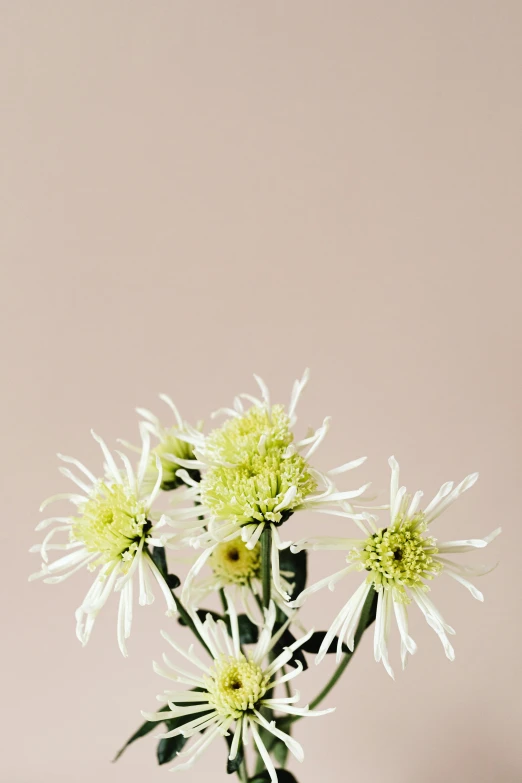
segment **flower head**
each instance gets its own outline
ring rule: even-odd
[[[295,512],[303,510],[319,511],[357,519],[361,516],[348,501],[361,497],[369,485],[345,492],[337,491],[332,478],[363,463],[365,458],[358,459],[327,472],[321,472],[311,464],[310,459],[328,432],[330,418],[326,418],[317,430],[308,432],[302,440],[296,440],[293,430],[297,420],[295,412],[299,398],[308,381],[308,370],[300,381],[295,381],[288,409],[278,404],[272,405],[267,387],[261,379],[255,376],[261,390],[261,399],[245,394],[236,397],[234,407],[220,410],[215,415],[224,413],[228,418],[223,425],[206,436],[192,433],[184,436],[194,447],[195,465],[201,471],[200,496],[203,511],[206,515],[209,531],[216,540],[226,540],[240,529],[242,538],[248,548],[254,548],[266,528],[271,528],[272,552],[272,573],[276,590],[285,598],[290,597],[282,582],[279,570],[279,550],[290,544],[280,539],[279,528]]]
[[[156,482],[151,491],[144,488],[144,479],[150,457],[149,434],[143,429],[143,441],[139,464],[136,474],[127,456],[120,454],[124,468],[119,470],[113,456],[102,439],[92,433],[104,453],[106,478],[98,479],[81,463],[76,459],[59,455],[62,461],[75,467],[81,473],[81,478],[65,466],[59,470],[77,485],[81,494],[69,493],[53,496],[42,504],[41,510],[56,500],[68,500],[77,508],[71,516],[45,518],[37,527],[37,531],[52,526],[41,544],[34,546],[31,551],[38,552],[42,558],[41,570],[31,576],[30,580],[40,578],[49,583],[59,583],[86,566],[91,571],[98,569],[95,579],[76,614],[76,633],[82,643],[87,644],[97,615],[113,591],[120,593],[117,633],[120,650],[127,655],[125,640],[130,636],[132,616],[133,590],[133,576],[137,571],[139,576],[139,601],[141,605],[152,603],[154,597],[150,585],[150,577],[157,583],[166,601],[168,614],[174,614],[176,607],[172,593],[149,553],[148,546],[163,546],[164,541],[159,530],[165,523],[164,517],[158,520],[151,507],[159,491],[162,480],[162,469],[158,458]],[[69,552],[50,563],[49,555],[51,549]],[[55,533],[66,533],[66,540],[55,544]]]
[[[156,458],[159,458],[162,471],[162,478],[161,489],[166,491],[174,489],[184,482],[183,475],[178,474],[179,469],[183,467],[187,468],[192,476],[199,479],[199,473],[193,465],[194,457],[193,446],[181,436],[193,433],[199,434],[198,430],[194,430],[187,422],[183,421],[176,406],[171,398],[165,394],[160,394],[160,399],[168,405],[175,418],[175,425],[168,427],[163,426],[158,417],[146,409],[138,407],[137,411],[143,418],[142,427],[148,430],[158,441],[157,445],[152,448],[148,472],[150,480],[154,481],[157,474],[156,463]]]
[[[245,712],[253,711],[269,689],[269,677],[260,665],[254,661],[246,658],[241,652],[238,656],[224,656],[215,663],[214,670],[207,675],[204,680],[209,696],[209,704],[221,717],[238,719],[242,717]]]
[[[226,540],[218,542],[207,536],[203,552],[191,567],[183,585],[182,602],[189,607],[201,606],[204,600],[209,594],[224,590],[233,596],[240,603],[251,622],[258,626],[264,624],[264,614],[259,608],[263,594],[261,570],[261,545],[258,541],[251,549],[242,540],[241,531],[237,530]],[[271,593],[276,606],[288,617],[292,618],[295,614],[276,589],[272,580]],[[290,594],[293,586],[286,578],[291,575],[284,572],[279,575],[281,585],[286,594]],[[197,579],[206,564],[210,568],[210,575]],[[199,537],[200,544],[204,537]]]
[[[83,543],[88,552],[100,555],[90,563],[91,568],[114,561],[121,557],[124,562],[131,562],[133,553],[137,550],[147,522],[147,509],[141,499],[137,496],[136,491],[127,484],[112,484],[100,481],[87,501],[80,508],[80,515],[75,517],[71,527],[71,540]]]
[[[304,549],[319,549],[345,551],[345,568],[304,590],[291,605],[300,607],[308,596],[327,585],[332,589],[335,584],[351,571],[358,571],[365,574],[365,579],[335,619],[324,639],[318,654],[317,663],[322,660],[334,637],[338,636],[337,656],[341,656],[343,640],[353,650],[355,633],[366,597],[371,589],[378,591],[376,626],[374,634],[374,652],[376,661],[382,661],[389,674],[394,675],[388,659],[388,640],[391,618],[395,615],[401,638],[401,657],[404,668],[408,653],[413,654],[417,648],[408,631],[408,605],[415,603],[442,641],[447,657],[452,661],[455,654],[447,636],[455,632],[446,622],[428,597],[429,583],[437,576],[444,573],[466,587],[476,599],[483,601],[483,596],[468,579],[469,575],[481,576],[493,569],[486,566],[465,566],[447,558],[447,554],[466,552],[485,547],[501,532],[500,527],[484,538],[441,542],[431,535],[430,527],[443,511],[476,482],[478,474],[471,474],[455,487],[452,482],[445,483],[423,512],[419,507],[423,493],[419,491],[412,496],[408,495],[405,487],[398,488],[399,467],[395,459],[391,457],[390,521],[387,527],[379,528],[368,520],[369,529],[363,539],[341,538],[316,538],[301,541],[292,547],[293,551]]]
[[[248,549],[239,537],[235,539],[221,542],[216,545],[209,558],[209,564],[215,576],[224,584],[231,585],[231,584],[244,585],[259,577],[261,565],[261,547],[259,543],[255,545],[253,549]]]
[[[216,737],[233,733],[229,756],[230,761],[235,759],[242,744],[246,744],[251,735],[273,783],[277,783],[277,773],[259,730],[259,726],[286,744],[292,754],[299,760],[303,760],[303,750],[297,741],[277,727],[269,714],[275,712],[306,717],[325,714],[333,710],[310,711],[308,707],[294,707],[299,698],[298,693],[283,697],[273,696],[274,689],[298,676],[303,670],[299,661],[289,674],[281,674],[282,668],[291,661],[295,651],[311,636],[312,631],[285,649],[272,660],[267,659],[280,635],[273,635],[276,612],[274,603],[266,612],[264,625],[254,650],[245,654],[240,646],[237,616],[232,602],[227,599],[231,638],[223,620],[216,623],[209,614],[203,624],[194,612],[193,620],[212,657],[212,664],[206,664],[195,655],[193,645],[185,652],[165,633],[161,634],[179,654],[189,661],[198,670],[193,674],[173,664],[164,655],[165,668],[154,664],[155,672],[171,680],[191,685],[193,690],[167,691],[158,699],[166,699],[169,709],[156,713],[142,713],[149,722],[183,718],[183,723],[165,734],[165,738],[180,735],[186,738],[201,735],[189,750],[178,753],[179,757],[188,756],[188,760],[172,768],[176,770],[188,769]]]

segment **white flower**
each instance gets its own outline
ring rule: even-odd
[[[183,421],[177,408],[172,399],[167,394],[159,394],[160,399],[167,404],[174,416],[175,425],[170,427],[163,426],[158,417],[148,410],[143,408],[136,408],[137,412],[143,417],[142,427],[146,429],[158,440],[158,444],[151,450],[151,457],[147,472],[147,478],[154,483],[157,475],[156,462],[156,457],[160,457],[163,474],[161,488],[166,491],[174,489],[184,480],[185,471],[179,474],[178,470],[182,466],[187,467],[193,479],[199,479],[199,474],[197,469],[193,464],[194,457],[192,445],[185,439],[178,436],[198,437],[200,433],[187,422]],[[134,450],[138,450],[130,444],[125,442],[126,446]]]
[[[170,711],[142,714],[148,721],[160,721],[182,717],[188,721],[161,736],[166,738],[180,735],[189,738],[205,730],[189,750],[180,752],[178,756],[188,756],[188,760],[176,766],[172,771],[188,769],[215,738],[233,733],[229,756],[230,761],[236,758],[241,744],[248,745],[251,735],[273,783],[277,783],[276,771],[258,730],[260,726],[285,743],[290,751],[299,761],[303,760],[303,749],[297,741],[276,727],[275,720],[266,719],[260,710],[303,716],[315,716],[325,714],[334,710],[311,711],[306,707],[293,706],[300,696],[297,692],[287,697],[272,696],[268,692],[293,679],[303,671],[299,661],[290,673],[280,675],[281,669],[292,659],[294,651],[310,637],[312,631],[285,649],[271,662],[267,657],[281,634],[272,635],[276,612],[273,602],[266,614],[266,621],[254,650],[245,655],[240,646],[237,616],[232,603],[227,600],[232,638],[228,635],[226,624],[221,620],[216,623],[209,614],[203,624],[194,613],[193,620],[213,659],[209,666],[194,654],[194,644],[186,652],[163,631],[163,636],[177,652],[197,669],[194,674],[176,666],[163,656],[167,669],[154,664],[154,669],[158,674],[198,690],[167,691],[157,698],[167,701]]]
[[[226,540],[240,529],[243,540],[249,548],[254,548],[266,527],[271,527],[271,556],[273,580],[277,591],[285,598],[290,598],[279,573],[279,550],[292,543],[281,541],[278,528],[295,512],[303,510],[317,511],[362,520],[367,515],[357,513],[348,502],[362,496],[369,484],[354,490],[338,492],[331,477],[358,467],[366,458],[359,458],[327,472],[321,472],[309,464],[309,460],[324,439],[331,419],[325,418],[322,425],[301,440],[295,441],[293,429],[297,421],[296,406],[309,377],[307,370],[301,380],[295,382],[287,411],[283,405],[272,405],[267,387],[261,379],[255,376],[262,393],[261,400],[246,393],[235,398],[234,407],[217,411],[230,416],[224,425],[205,436],[201,432],[179,433],[178,437],[192,444],[196,460],[177,460],[185,468],[196,468],[202,471],[200,486],[201,510],[208,521],[208,530],[217,541]],[[244,399],[250,404],[245,410]]]
[[[184,582],[181,600],[185,606],[199,607],[208,595],[224,590],[234,594],[234,600],[239,601],[249,619],[256,625],[262,625],[264,621],[264,614],[261,608],[262,594],[261,561],[261,546],[259,542],[251,549],[241,539],[241,530],[236,530],[226,540],[217,542],[209,537],[204,551],[191,568]],[[271,594],[278,608],[288,617],[292,617],[295,613],[276,590],[272,582]],[[280,576],[281,584],[286,593],[291,592],[292,585],[287,578],[293,575],[282,572]],[[212,574],[199,580],[197,578],[205,565],[209,565]],[[200,537],[199,543],[204,539]]]
[[[151,491],[143,489],[144,478],[150,459],[149,433],[142,429],[142,450],[136,474],[126,454],[118,453],[123,463],[123,470],[119,470],[113,457],[103,440],[93,432],[93,436],[100,446],[104,455],[106,478],[98,479],[79,461],[71,457],[59,455],[62,461],[75,467],[80,473],[80,478],[67,467],[61,467],[60,471],[77,485],[81,493],[56,494],[42,504],[41,511],[54,501],[68,500],[77,508],[73,515],[47,518],[41,521],[36,529],[40,530],[53,526],[41,543],[31,548],[42,556],[42,569],[31,576],[30,580],[41,578],[48,583],[60,583],[84,567],[92,571],[99,569],[96,577],[76,614],[76,634],[84,646],[89,638],[97,615],[113,592],[120,592],[117,628],[118,644],[123,655],[127,655],[125,640],[130,636],[133,607],[133,578],[137,573],[139,588],[139,604],[143,605],[153,603],[150,576],[156,582],[166,601],[168,616],[177,610],[172,593],[149,553],[148,546],[163,546],[164,540],[158,530],[166,524],[165,516],[156,522],[151,507],[159,491],[162,480],[161,462],[157,457],[157,479]],[[184,523],[181,519],[177,536],[189,535],[195,522]],[[65,555],[50,563],[48,555],[51,550],[68,551]],[[68,534],[65,542],[56,543],[54,537],[58,533]],[[177,535],[169,531],[168,537],[171,541]]]
[[[400,631],[402,667],[406,665],[407,655],[416,652],[416,645],[409,634],[407,606],[414,601],[441,640],[448,658],[454,660],[454,652],[447,635],[456,633],[445,621],[427,595],[430,587],[425,583],[441,573],[446,574],[467,588],[476,599],[483,601],[483,595],[467,580],[470,575],[479,576],[490,572],[495,566],[465,566],[448,559],[445,555],[465,552],[485,547],[502,531],[500,527],[483,539],[469,539],[440,543],[430,535],[426,535],[429,527],[447,507],[476,482],[478,473],[471,474],[455,487],[452,482],[445,483],[423,512],[418,509],[423,492],[417,492],[412,497],[406,494],[406,487],[399,488],[399,465],[391,456],[390,524],[386,527],[378,529],[372,522],[364,539],[321,537],[300,541],[291,548],[295,552],[305,549],[347,551],[344,569],[304,590],[291,606],[300,607],[308,596],[326,586],[333,590],[335,584],[351,571],[367,571],[367,577],[336,617],[324,639],[316,660],[317,664],[323,659],[335,636],[338,636],[337,657],[340,661],[343,639],[352,651],[354,646],[354,636],[367,595],[372,588],[378,591],[377,615],[374,636],[374,655],[377,662],[382,661],[389,674],[394,677],[388,658],[388,637],[393,613]]]

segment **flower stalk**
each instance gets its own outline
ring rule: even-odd
[[[272,538],[272,533],[270,525],[268,523],[265,527],[261,536],[262,552],[261,551],[262,571],[263,607],[266,609],[270,606],[271,592],[271,560]]]

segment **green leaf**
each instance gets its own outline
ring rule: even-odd
[[[231,774],[236,773],[239,769],[243,761],[244,757],[244,752],[241,742],[237,753],[235,758],[231,760],[227,758],[227,769],[226,767],[227,774]],[[230,750],[233,738],[233,734],[224,735]]]
[[[278,739],[274,744],[271,750],[274,758],[280,767],[284,768],[286,764],[289,750],[287,746],[283,741]]]
[[[343,649],[345,653],[344,660],[346,664],[350,661],[358,646],[364,632],[374,621],[376,617],[377,604],[378,598],[378,593],[372,588],[365,601],[354,638],[354,648],[351,652],[343,642]],[[335,652],[330,647],[328,652]],[[307,643],[303,646],[306,647]]]
[[[354,638],[354,650],[351,652],[343,641],[342,648],[345,656],[351,659],[360,641],[365,630],[374,622],[376,615],[378,595],[373,588],[369,593],[365,601]],[[308,641],[303,644],[302,648],[305,652],[312,653],[317,653],[324,637],[327,632],[315,632]],[[338,637],[335,637],[328,649],[328,653],[336,653]]]
[[[297,779],[287,770],[281,769],[279,767],[276,771],[278,780],[278,783],[297,783]],[[264,772],[250,779],[250,783],[264,783],[271,780],[268,771],[264,771]]]
[[[182,583],[176,575],[168,573],[168,566],[166,556],[166,552],[164,547],[155,546],[150,553],[152,559],[171,590],[176,589]]]
[[[240,644],[252,644],[258,641],[259,630],[245,614],[240,614],[238,617],[238,624],[240,640]],[[200,609],[196,612],[203,623],[209,613],[215,621],[224,620],[230,635],[230,624],[228,615],[224,617],[218,613],[212,610]],[[182,617],[178,617],[178,623],[184,627],[186,624]]]
[[[259,628],[250,620],[246,614],[239,614],[238,619],[239,635],[241,644],[253,644],[257,643],[259,635]]]
[[[157,749],[157,756],[158,764],[160,765],[168,763],[174,759],[179,751],[181,751],[187,741],[187,739],[181,735],[167,738],[162,738],[159,743]]]
[[[151,557],[164,579],[166,580],[168,575],[168,566],[167,564],[165,548],[160,546],[154,546],[151,553]]]
[[[166,579],[167,583],[170,589],[173,590],[180,586],[181,582],[181,581],[177,575],[172,574],[168,573]]]
[[[117,761],[128,746],[138,739],[148,734],[156,728],[161,722],[155,721],[146,721],[129,739],[118,752],[114,758],[113,762]],[[166,711],[170,711],[170,707],[166,705],[160,709],[159,712]]]
[[[157,760],[160,765],[167,763],[173,760],[188,740],[180,734],[173,737],[163,738],[159,741],[157,749]],[[166,720],[166,725],[169,732],[174,730],[193,720],[194,715],[190,714]],[[200,703],[194,703],[184,702],[182,706],[200,706]]]
[[[215,612],[211,610],[205,609],[200,609],[196,612],[201,622],[205,621],[207,615],[210,614],[213,618],[216,621],[221,619],[222,621],[222,616]],[[178,623],[183,626],[186,626],[186,624],[182,617],[178,617]]]
[[[366,599],[363,607],[354,640],[354,652],[364,632],[375,620],[377,611],[378,595],[376,590],[372,588]]]
[[[327,633],[327,631],[318,631],[313,633],[311,637],[302,645],[301,649],[305,652],[313,654],[318,653],[323,640]],[[336,653],[337,647],[338,637],[334,637],[327,651],[327,654]],[[343,652],[349,652],[349,649],[343,641],[342,648]]]
[[[291,597],[293,598],[303,591],[306,585],[307,577],[307,551],[304,550],[294,555],[288,547],[287,549],[281,550],[279,555],[280,571],[284,573],[286,579],[294,584]]]
[[[163,723],[163,721],[145,721],[133,735],[129,739],[118,752],[112,761],[116,762],[128,746],[138,739],[148,734]],[[179,726],[192,719],[193,716],[185,716],[177,718],[170,718],[166,716],[164,721],[167,727],[168,731],[171,731]],[[167,704],[158,710],[158,712],[171,712],[171,709]],[[158,746],[158,760],[160,764],[165,762],[159,760],[160,749]],[[193,691],[201,691],[201,688],[194,688]],[[189,703],[184,703],[184,706],[189,706]],[[160,745],[165,740],[161,739]],[[178,739],[177,737],[167,739]],[[166,748],[162,752],[167,752]]]

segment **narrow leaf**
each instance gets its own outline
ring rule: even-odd
[[[303,591],[306,585],[307,577],[307,551],[304,550],[296,554],[291,552],[290,548],[281,550],[279,555],[280,569],[286,580],[294,584],[291,597],[294,597]]]
[[[187,739],[181,735],[178,735],[173,737],[161,739],[157,747],[157,756],[158,764],[160,765],[171,762],[182,749],[187,741]]]
[[[312,654],[318,653],[321,645],[328,631],[318,631],[313,633],[311,637],[303,644],[301,649],[305,652]],[[337,652],[337,647],[338,637],[334,637],[327,651],[328,654]],[[349,652],[349,649],[343,641],[342,648],[343,652]]]
[[[145,721],[133,735],[129,739],[118,752],[112,761],[116,762],[128,746],[138,739],[148,734],[161,725],[163,721]],[[185,716],[178,718],[171,718],[166,715],[164,721],[168,730],[170,731],[192,719],[192,716]],[[171,713],[171,708],[166,704],[157,711]],[[194,688],[193,691],[201,691],[201,688]],[[189,703],[184,703],[184,706],[189,706]],[[165,763],[160,761],[159,763]]]
[[[244,757],[244,752],[241,742],[237,753],[235,758],[231,760],[227,758],[227,766],[226,768],[227,774],[231,774],[236,773],[239,769],[243,761]],[[230,749],[232,743],[233,737],[233,733],[225,736],[229,749]]]
[[[138,739],[148,734],[156,728],[161,722],[155,721],[147,721],[140,726],[140,727],[129,739],[118,752],[114,758],[113,762],[117,761],[128,746]],[[170,711],[170,707],[166,705],[158,711]]]
[[[281,740],[276,740],[272,748],[272,753],[274,758],[279,765],[284,768],[286,764],[289,750],[286,744]]]
[[[259,628],[250,620],[246,614],[239,614],[238,619],[239,635],[241,644],[253,644],[257,643],[259,635]]]
[[[165,548],[160,546],[154,546],[152,550],[151,555],[152,559],[163,577],[166,581],[168,574],[168,566],[167,564]]]
[[[278,768],[280,769],[276,769],[278,783],[297,783],[297,780],[292,773],[287,770],[282,769]],[[266,781],[270,781],[270,774],[266,771],[250,779],[250,783],[265,783]]]
[[[204,609],[200,609],[196,612],[199,618],[203,623],[205,620],[207,615],[210,614],[215,621],[223,619],[221,615],[211,610]],[[186,626],[186,624],[182,617],[178,617],[178,623],[183,626]]]
[[[273,649],[274,657],[276,657],[283,652],[284,648],[288,647],[297,641],[288,629],[286,629]],[[297,667],[297,662],[301,663],[305,671],[308,667],[307,661],[300,647],[294,651],[293,656],[288,663],[289,666]],[[274,628],[274,635],[280,626],[277,622]]]
[[[181,582],[181,581],[177,575],[172,574],[168,574],[166,578],[167,583],[170,589],[173,590],[180,586]]]

